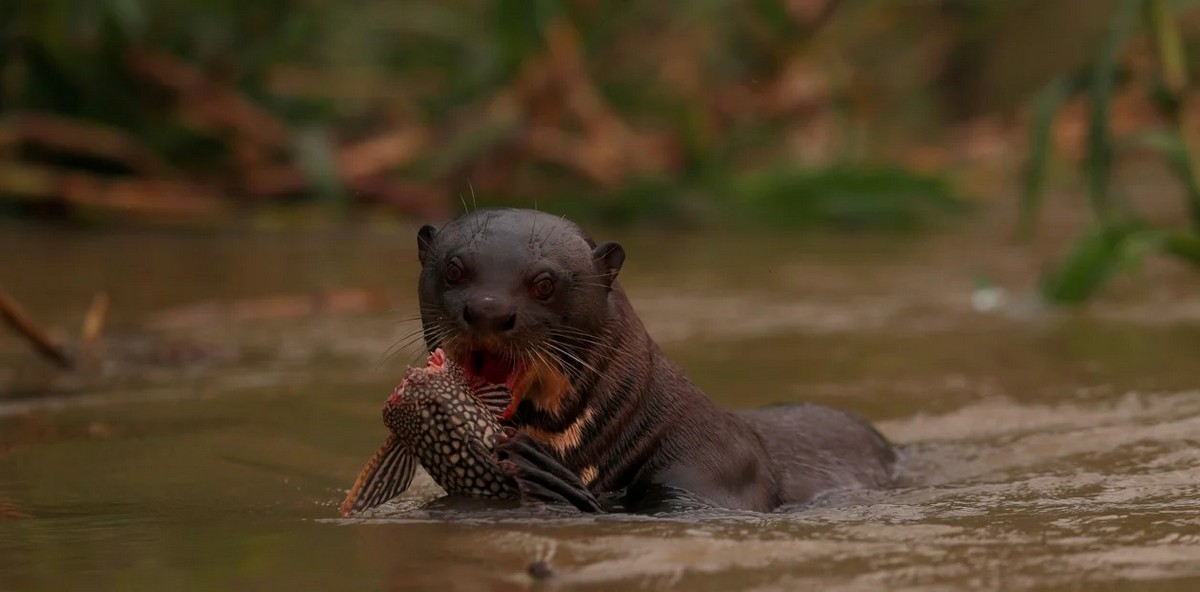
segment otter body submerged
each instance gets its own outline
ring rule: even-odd
[[[508,388],[502,385],[471,384],[459,366],[449,359],[439,349],[429,356],[426,367],[409,369],[386,403],[383,412],[384,422],[391,432],[389,438],[362,470],[340,509],[343,516],[377,507],[407,490],[414,478],[416,466],[419,462],[438,485],[449,493],[478,497],[504,499],[515,497],[516,493],[494,457],[492,451],[504,433],[496,418],[509,404],[510,396]]]

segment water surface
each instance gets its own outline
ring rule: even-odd
[[[1171,264],[1153,265],[1140,276],[1123,280],[1081,312],[1048,314],[1024,300],[1044,251],[1007,246],[1000,231],[985,226],[921,237],[628,234],[620,236],[629,254],[622,281],[654,336],[710,395],[730,408],[784,401],[815,401],[857,410],[906,448],[913,486],[895,491],[836,495],[798,513],[659,517],[533,517],[517,512],[419,509],[437,488],[422,479],[407,499],[365,520],[338,520],[336,508],[361,465],[384,438],[379,407],[416,349],[388,350],[414,328],[415,245],[410,230],[263,234],[87,234],[7,229],[0,236],[0,279],[41,320],[72,335],[93,292],[106,288],[113,297],[108,361],[79,376],[57,373],[7,334],[0,341],[0,590],[412,589],[520,590],[542,585],[588,589],[787,590],[1018,589],[1196,589],[1200,574],[1200,280]],[[348,289],[369,291],[362,309],[307,313],[287,296]],[[972,290],[983,273],[1011,291],[994,310]],[[556,575],[538,585],[525,572],[534,559],[546,560]]]

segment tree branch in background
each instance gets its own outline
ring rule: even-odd
[[[182,119],[202,130],[233,133],[245,140],[262,146],[281,148],[286,147],[290,138],[289,128],[271,112],[255,104],[236,91],[210,80],[201,70],[169,54],[148,49],[129,52],[127,59],[128,65],[133,72],[174,92],[178,101],[177,108]]]
[[[0,314],[11,328],[28,340],[33,347],[47,359],[65,369],[70,369],[74,367],[74,361],[59,344],[55,341],[28,316],[13,299],[4,292],[0,290]]]
[[[353,144],[349,144],[335,149],[337,166],[342,181],[348,185],[380,175],[391,169],[407,164],[423,149],[428,145],[429,133],[421,128],[415,127],[383,133]],[[312,181],[298,166],[288,163],[266,165],[246,171],[246,191],[253,195],[271,197],[308,190]]]
[[[70,205],[109,210],[134,212],[145,215],[208,215],[224,210],[224,205],[218,196],[192,183],[167,179],[116,177],[95,175],[68,169],[16,161],[8,162],[0,161],[0,197],[19,201],[42,202],[62,202]]]
[[[168,167],[158,156],[144,146],[135,138],[122,130],[106,125],[37,112],[8,114],[0,125],[0,149],[16,147],[23,145],[35,146],[58,153],[115,162],[135,173],[150,175],[162,175]]]

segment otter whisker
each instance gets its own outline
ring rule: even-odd
[[[529,244],[532,245],[534,244],[534,240],[537,234],[537,221],[536,219],[532,222],[531,226],[529,238]],[[537,200],[536,196],[534,197],[535,203],[535,211],[536,207]]]
[[[451,332],[441,332],[433,335],[437,339],[431,342],[432,346],[421,349],[434,350],[441,348],[447,351],[454,351],[457,345],[456,338]],[[414,353],[414,359],[419,360],[420,355],[424,355],[425,352],[419,350]],[[410,359],[406,362],[405,366],[412,366],[415,360]]]
[[[550,336],[562,338],[564,340],[575,343],[597,346],[607,349],[612,349],[613,346],[606,340],[589,333],[575,329],[560,327],[549,331]]]
[[[389,353],[380,357],[380,358],[373,367],[372,372],[377,372],[386,364],[392,361],[398,355],[411,347],[412,343],[408,343],[401,346],[390,348]],[[413,363],[414,359],[414,355],[409,355],[405,360],[403,365],[407,366]]]
[[[398,353],[422,340],[428,341],[432,335],[440,338],[443,334],[448,332],[452,329],[444,326],[430,327],[422,326],[406,334],[398,339],[386,352],[380,364],[389,361]]]
[[[417,340],[416,338],[410,338],[404,341],[395,343],[383,353],[378,361],[377,366],[390,361],[395,357],[415,344]]]
[[[600,349],[612,351],[612,347],[608,344],[595,340],[582,337],[576,337],[560,335],[554,335],[560,344],[573,348],[584,348],[591,346]]]
[[[402,338],[406,338],[414,335],[418,335],[423,333],[425,329],[422,325],[408,331]]]
[[[392,355],[394,355],[394,350],[407,346],[414,339],[421,336],[423,332],[423,328],[418,328],[418,329],[411,331],[400,337],[390,346],[384,352],[383,357],[384,361]]]
[[[598,332],[594,331],[590,331],[565,325],[561,325],[557,326],[551,327],[548,329],[553,332],[567,332],[575,334],[590,336],[596,336],[603,335],[606,331],[606,329],[602,329]]]
[[[427,328],[421,333],[421,337],[426,341],[431,343],[437,342],[451,333],[453,329],[443,326],[434,326]]]
[[[545,344],[550,351],[557,353],[561,356],[580,365],[595,374],[599,374],[595,367],[589,364],[579,356],[562,345],[546,340]]]
[[[389,348],[377,363],[375,368],[375,372],[385,363],[389,362],[397,355],[403,351],[410,348],[423,340],[423,335],[419,333],[399,340]],[[419,351],[425,348],[419,348],[415,355],[422,355],[427,352]],[[411,364],[414,360],[410,359],[406,361],[406,365]]]
[[[604,354],[614,351],[609,345],[601,343],[593,343],[582,340],[569,338],[562,336],[557,336],[553,339],[557,346],[576,352],[583,350],[593,349],[599,353]]]
[[[531,353],[538,358],[539,361],[544,365],[550,367],[557,367],[562,369],[560,364],[551,363],[551,361],[547,359],[547,355],[540,346],[536,347],[532,347],[528,348]],[[548,357],[553,358],[553,355]]]
[[[599,378],[601,373],[598,369],[582,356],[578,348],[591,352],[597,358],[603,358],[618,350],[610,340],[595,337],[582,332],[576,331],[574,336],[568,335],[563,332],[552,333],[547,343],[556,351],[556,356],[564,361],[564,364],[571,363],[580,367],[574,374],[577,379],[581,380],[585,378],[585,370],[590,371],[593,377]],[[613,367],[611,359],[607,364],[609,368]]]
[[[435,349],[448,337],[452,337],[455,332],[453,328],[448,326],[438,325],[429,328],[424,335],[425,340],[429,349]]]
[[[423,320],[419,315],[414,317],[402,318],[393,320],[392,323],[397,325],[406,323],[419,322]]]
[[[422,316],[422,317],[427,316],[449,320],[450,317],[440,308],[422,306],[418,309]]]
[[[490,214],[483,217],[482,225],[482,229],[479,234],[481,235],[486,234],[489,225],[493,215]]]
[[[561,372],[566,375],[572,384],[577,384],[581,378],[580,371],[565,360],[558,354],[546,346],[548,342],[537,345],[535,351],[545,364],[556,368]]]
[[[582,359],[581,357],[559,346],[552,344],[548,344],[547,349],[553,353],[566,366],[570,367],[570,373],[577,378],[581,379],[585,377],[586,371],[590,371],[594,374],[598,374],[595,368]]]
[[[562,222],[567,222],[565,213],[564,215],[560,216],[556,224],[552,225],[551,230],[543,240],[542,244],[544,245],[547,242],[553,237],[554,233],[565,226]]]

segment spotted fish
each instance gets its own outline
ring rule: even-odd
[[[362,470],[342,505],[341,514],[346,516],[379,506],[407,490],[414,478],[416,465],[420,464],[447,493],[479,497],[505,499],[517,496],[510,481],[501,471],[491,453],[503,430],[496,419],[511,403],[511,393],[505,385],[471,385],[462,369],[438,349],[430,355],[426,367],[408,369],[383,409],[384,422],[392,434]]]

